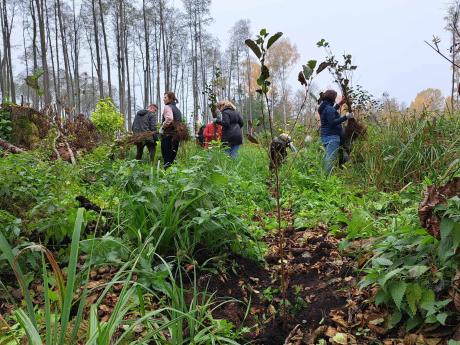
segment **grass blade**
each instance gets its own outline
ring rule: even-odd
[[[8,242],[4,236],[2,232],[0,232],[0,250],[5,256],[7,260],[12,268],[21,287],[25,300],[28,314],[30,318],[32,324],[36,329],[37,325],[34,309],[32,301],[30,294],[26,285],[25,279],[21,269],[15,260],[13,252]]]
[[[78,255],[80,236],[82,226],[83,222],[83,208],[78,208],[77,214],[72,237],[70,256],[68,268],[67,282],[66,286],[64,302],[61,319],[61,329],[59,343],[60,345],[64,344],[67,328],[69,323],[70,311],[73,299],[76,274],[76,267],[78,259]]]
[[[22,309],[15,310],[15,314],[18,320],[22,327],[25,331],[28,338],[29,342],[30,345],[41,345],[43,344],[36,328],[33,324],[29,317],[27,315]]]

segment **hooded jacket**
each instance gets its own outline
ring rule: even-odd
[[[153,114],[147,110],[143,109],[145,110],[139,110],[136,114],[135,118],[133,122],[132,129],[133,133],[138,134],[143,132],[152,131],[156,131],[156,122],[154,114]],[[148,139],[145,141],[150,142],[155,142],[156,138],[156,137],[152,136],[152,139]]]
[[[243,137],[241,128],[243,127],[243,119],[241,115],[235,110],[231,108],[225,108],[222,112],[222,120],[215,120],[218,124],[222,125],[222,142],[230,147],[243,144]]]
[[[342,123],[348,119],[345,116],[343,117],[339,114],[333,102],[325,100],[320,105],[318,109],[318,113],[320,114],[320,119],[321,123],[320,134],[322,137],[327,136],[331,136],[336,135],[342,137]]]

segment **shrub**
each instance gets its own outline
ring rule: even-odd
[[[101,99],[96,105],[96,109],[91,115],[91,120],[94,124],[100,133],[107,139],[113,139],[116,132],[124,129],[124,119],[123,115],[119,112],[114,104],[110,98],[105,99]]]

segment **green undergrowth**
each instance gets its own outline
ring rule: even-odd
[[[336,168],[332,176],[326,177],[322,170],[322,150],[318,142],[314,142],[301,151],[297,157],[283,167],[282,175],[284,180],[283,205],[293,210],[296,216],[295,228],[311,228],[324,223],[333,234],[342,239],[340,248],[346,251],[355,240],[364,239],[373,245],[353,253],[354,257],[371,254],[369,259],[359,274],[362,288],[376,288],[374,303],[387,309],[389,313],[384,323],[386,329],[402,326],[410,332],[424,324],[438,324],[445,325],[457,322],[459,317],[449,294],[458,265],[460,238],[459,197],[454,197],[436,211],[441,219],[441,239],[436,239],[421,227],[417,212],[427,185],[442,185],[458,175],[460,144],[458,138],[458,117],[452,118],[447,116],[437,119],[404,119],[385,125],[368,127],[368,135],[366,139],[356,144],[350,161],[342,169]]]

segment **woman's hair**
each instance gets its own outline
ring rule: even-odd
[[[178,102],[178,101],[174,92],[168,91],[169,92],[165,92],[165,94],[171,102]]]
[[[337,97],[337,92],[334,90],[328,90],[320,93],[320,96],[318,100],[318,103],[320,103],[325,100],[334,103]]]
[[[216,106],[217,106],[218,109],[221,109],[230,108],[234,110],[236,109],[235,105],[231,102],[227,100],[221,100],[223,101],[219,101]]]

